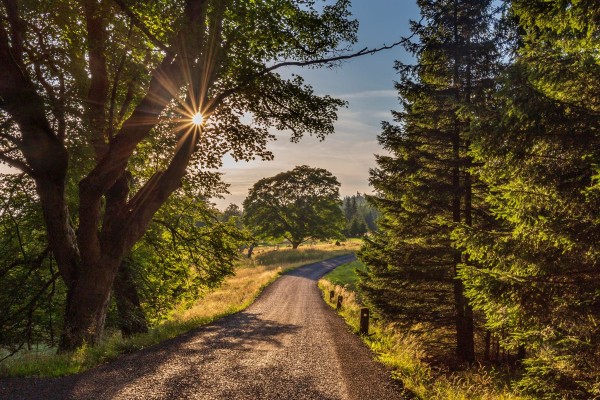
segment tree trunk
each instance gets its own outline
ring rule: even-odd
[[[118,320],[119,327],[123,336],[128,337],[136,334],[148,332],[148,327],[145,315],[140,303],[138,292],[132,274],[130,261],[126,259],[121,264],[118,270],[116,278],[114,282],[113,289],[117,306]]]
[[[485,336],[484,361],[490,362],[491,346],[491,332],[489,329],[486,332]]]
[[[292,242],[292,249],[297,249],[299,247],[300,243],[301,242]]]
[[[252,256],[254,247],[256,246],[256,243],[252,243],[252,245],[251,243],[248,249],[247,257],[249,260]]]
[[[62,336],[58,352],[72,351],[85,344],[92,345],[97,343],[102,337],[112,286],[121,260],[111,259],[107,257],[101,257],[98,265],[83,265],[78,278],[72,287],[68,288],[66,309]]]
[[[526,357],[526,349],[524,345],[520,345],[518,348],[517,353],[517,363],[521,364],[522,362]]]
[[[474,323],[473,310],[464,294],[464,288],[463,286],[464,315],[465,355],[464,360],[470,363],[475,362],[474,337]],[[464,220],[466,225],[470,227],[473,225],[472,216],[472,177],[469,171],[471,164],[471,160],[468,156],[466,160],[467,163],[464,174]],[[465,253],[464,258],[464,263],[469,263],[469,257]],[[467,140],[465,145],[468,149],[470,145],[470,140]]]

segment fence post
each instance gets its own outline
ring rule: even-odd
[[[335,291],[333,290],[331,290],[329,294],[330,300],[329,299],[330,303],[333,303],[334,295],[335,295]]]
[[[340,310],[342,306],[343,296],[341,295],[339,295],[337,301],[336,310]]]
[[[368,308],[361,308],[360,319],[360,334],[363,334],[368,335],[369,329],[369,317],[370,313]]]

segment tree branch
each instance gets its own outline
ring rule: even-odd
[[[152,43],[166,53],[170,51],[170,49],[153,35],[146,26],[135,14],[125,3],[123,0],[113,0],[131,20],[135,26],[143,32]]]
[[[354,53],[305,61],[289,61],[277,63],[258,72],[252,75],[239,84],[234,87],[224,91],[219,96],[215,97],[204,113],[208,115],[212,114],[215,110],[225,99],[243,89],[249,85],[255,80],[269,73],[281,68],[293,66],[304,67],[314,65],[324,65],[368,55],[372,55],[381,51],[388,50],[404,44],[410,41],[417,33],[414,33],[409,36],[398,41],[390,45],[384,45],[380,47],[372,48],[364,48]]]
[[[92,142],[95,152],[96,159],[100,160],[108,149],[105,136],[106,126],[106,104],[109,93],[109,86],[106,53],[107,35],[105,27],[106,23],[104,13],[106,12],[96,0],[86,0],[84,4],[87,34],[90,81],[90,85],[86,101],[86,112],[89,123],[89,128],[92,133]]]

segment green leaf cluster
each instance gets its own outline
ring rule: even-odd
[[[331,173],[324,169],[311,167],[304,165],[268,178],[263,178],[254,184],[243,204],[245,224],[258,236],[276,238],[284,238],[290,242],[294,248],[309,239],[318,239],[341,238],[344,222],[344,218],[340,207],[341,203],[339,196],[339,182]]]

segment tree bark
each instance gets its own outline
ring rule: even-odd
[[[121,264],[116,277],[113,288],[117,307],[118,319],[118,324],[122,334],[125,338],[136,334],[148,332],[148,327],[146,317],[141,305],[136,285],[132,274],[130,261],[126,258]]]
[[[491,332],[488,328],[486,331],[485,337],[484,350],[484,361],[490,362],[491,346]]]
[[[120,260],[104,256],[99,259],[95,265],[89,265],[83,264],[76,282],[68,291],[63,331],[58,352],[71,351],[85,344],[92,345],[97,343],[102,337],[111,288],[119,266]]]

